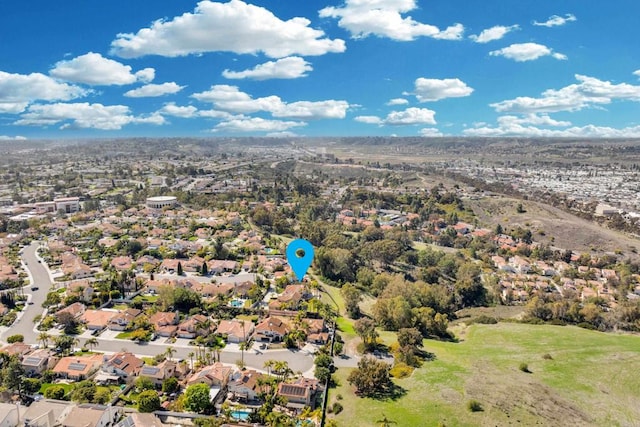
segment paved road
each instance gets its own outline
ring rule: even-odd
[[[34,329],[35,325],[33,321],[36,316],[43,313],[42,305],[52,284],[51,278],[47,266],[40,262],[36,254],[40,242],[33,242],[23,249],[22,258],[31,281],[25,288],[25,294],[29,294],[29,300],[34,304],[28,304],[15,323],[0,335],[0,340],[5,341],[8,336],[16,334],[23,335],[27,344],[38,344],[38,336],[40,332]],[[188,353],[197,351],[195,346],[182,346],[157,342],[152,342],[144,344],[137,344],[132,341],[102,338],[98,336],[99,345],[95,350],[110,353],[124,351],[130,351],[140,356],[147,356],[152,357],[165,352],[167,347],[172,346],[176,351],[173,358],[189,360]],[[263,351],[249,350],[244,352],[244,362],[247,367],[258,369],[263,369],[265,361],[272,359],[286,361],[291,369],[295,372],[306,372],[313,368],[313,357],[302,352],[286,350],[269,350]],[[221,352],[221,362],[235,364],[241,357],[241,353],[235,346]],[[80,343],[83,345],[87,338],[80,338]],[[33,286],[38,287],[36,291],[30,291]],[[53,335],[59,331],[47,332]]]
[[[37,343],[37,333],[33,331],[34,325],[33,321],[35,317],[43,312],[42,303],[45,301],[48,291],[52,284],[47,268],[43,264],[39,263],[36,255],[36,251],[39,246],[39,242],[33,242],[23,249],[22,258],[28,272],[31,283],[24,288],[25,295],[28,295],[28,303],[25,310],[18,316],[18,320],[6,331],[0,337],[4,342],[9,335],[20,334],[24,336],[27,343]],[[33,286],[39,288],[34,291],[31,290]]]

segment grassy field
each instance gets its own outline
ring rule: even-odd
[[[399,426],[496,426],[519,425],[577,426],[581,425],[610,426],[633,425],[640,417],[640,377],[636,374],[640,368],[640,336],[608,334],[571,327],[502,323],[495,325],[474,325],[460,330],[460,343],[425,341],[425,348],[436,355],[435,361],[427,362],[409,378],[393,381],[407,392],[396,400],[383,401],[356,397],[346,380],[349,369],[340,369],[336,375],[340,385],[330,393],[329,405],[338,400],[336,395],[341,394],[344,410],[335,418],[340,426],[373,426],[385,416]],[[472,399],[481,402],[484,411],[472,413],[467,408],[467,402]],[[518,368],[521,363],[527,363],[531,373],[524,373]]]

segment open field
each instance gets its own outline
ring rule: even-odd
[[[602,227],[595,223],[583,219],[548,205],[532,201],[525,201],[504,197],[487,197],[479,200],[464,200],[465,204],[473,209],[481,223],[492,228],[499,224],[506,230],[520,226],[531,229],[534,240],[551,244],[560,248],[593,254],[609,252],[620,250],[634,259],[639,256],[630,251],[640,248],[640,240],[627,236],[622,233]],[[516,208],[518,203],[522,203],[526,213],[517,213]]]
[[[349,369],[340,369],[336,375],[340,386],[330,392],[330,404],[336,401],[338,393],[342,396],[343,411],[335,418],[340,426],[372,426],[385,416],[400,426],[478,426],[538,425],[553,426],[620,426],[633,425],[640,417],[640,378],[636,374],[640,368],[640,336],[608,334],[571,327],[501,323],[496,325],[472,325],[465,330],[459,343],[425,341],[425,348],[436,355],[435,361],[427,362],[409,378],[394,381],[407,392],[396,400],[381,401],[357,398],[346,381]],[[472,399],[479,401],[484,411],[472,413],[467,408],[467,402]],[[519,368],[520,363],[527,363],[531,373],[522,372]]]

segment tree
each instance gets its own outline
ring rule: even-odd
[[[99,342],[97,338],[93,337],[88,339],[85,342],[85,347],[89,347],[94,348],[98,346],[99,344]]]
[[[399,362],[404,363],[410,366],[419,366],[420,362],[417,356],[419,350],[423,345],[423,337],[419,330],[415,328],[403,328],[398,331],[397,337],[399,348],[396,354],[396,360]]]
[[[63,399],[66,393],[64,387],[56,385],[55,385],[46,389],[44,393],[44,397],[48,399],[52,399],[61,400]]]
[[[389,374],[390,367],[387,363],[378,360],[372,357],[363,357],[358,363],[358,367],[349,374],[347,381],[356,388],[356,393],[362,396],[374,396],[383,394],[389,389],[392,384]]]
[[[80,382],[76,384],[71,394],[71,399],[76,402],[85,403],[93,402],[97,389],[97,387],[95,383],[89,380],[85,380]]]
[[[155,385],[153,381],[148,377],[144,376],[139,376],[135,381],[135,387],[140,391],[150,390],[154,390],[155,389]]]
[[[78,323],[76,319],[71,313],[67,312],[63,312],[58,314],[56,319],[59,324],[63,326],[65,334],[73,334],[77,333]]]
[[[161,408],[161,404],[160,399],[158,393],[154,390],[145,390],[138,395],[137,405],[138,411],[144,413],[148,413],[153,412]]]
[[[169,361],[177,351],[172,346],[168,346],[165,351],[166,356]]]
[[[24,341],[24,336],[20,334],[14,334],[16,335],[12,335],[7,338],[7,343],[11,344],[14,343],[23,343]]]
[[[481,271],[478,265],[474,263],[468,262],[462,264],[459,268],[456,275],[456,280],[454,292],[457,305],[461,308],[480,305],[483,304],[486,298],[486,291],[482,284],[480,276]]]
[[[178,262],[177,269],[177,275],[181,276],[185,273],[183,273],[183,268],[181,262]]]
[[[348,283],[343,285],[341,289],[341,293],[344,298],[345,303],[345,307],[349,316],[353,319],[357,319],[360,315],[360,311],[359,304],[362,298],[362,292],[358,289],[352,284]]]
[[[72,336],[66,335],[58,335],[54,340],[54,344],[63,354],[67,354],[71,352],[71,351],[78,342],[78,339]]]
[[[372,319],[368,318],[362,318],[355,321],[354,325],[354,329],[356,333],[362,340],[364,344],[365,349],[368,349],[375,344],[378,334],[375,328],[376,327],[375,323]]]
[[[401,348],[405,347],[409,347],[417,349],[423,347],[423,337],[419,330],[415,328],[403,328],[398,331],[397,335],[397,339],[398,343]]]
[[[102,405],[107,404],[111,399],[111,391],[108,389],[98,389],[95,394],[94,396],[93,403],[99,404]]]
[[[193,359],[195,355],[195,353],[194,352],[190,352],[189,351],[188,356],[190,360],[190,369],[194,370],[194,364]]]
[[[208,267],[206,261],[204,261],[201,268],[201,275],[203,276],[207,276],[208,274]]]
[[[22,389],[25,393],[29,394],[33,394],[37,392],[41,388],[42,384],[41,380],[37,378],[25,378],[22,382]]]
[[[205,384],[194,384],[186,388],[184,405],[187,410],[198,413],[205,413],[210,411],[212,407],[209,394],[209,386]]]
[[[162,384],[162,391],[169,394],[174,393],[178,391],[180,387],[177,378],[173,377],[168,377],[170,378],[165,379]]]
[[[45,332],[41,332],[38,336],[38,340],[42,345],[44,348],[48,347],[49,341],[50,341],[52,337],[47,333]]]

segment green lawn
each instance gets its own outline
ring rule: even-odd
[[[39,391],[40,394],[44,394],[45,391],[49,388],[53,386],[58,386],[62,387],[65,391],[65,394],[69,393],[73,386],[72,384],[63,384],[43,383]]]
[[[130,331],[128,332],[122,332],[116,335],[115,339],[130,339],[132,332]]]
[[[335,375],[341,385],[330,393],[330,404],[336,401],[337,394],[341,394],[344,411],[335,418],[340,426],[372,426],[385,415],[399,426],[435,426],[441,423],[448,426],[557,425],[597,425],[602,426],[633,425],[640,417],[640,377],[636,374],[640,368],[640,336],[608,334],[571,327],[501,323],[496,325],[473,325],[462,332],[459,343],[425,340],[425,349],[435,354],[436,360],[426,363],[409,378],[394,381],[407,392],[396,400],[381,401],[356,397],[346,381],[350,369],[341,369]],[[470,399],[478,400],[485,409],[481,412],[471,413],[466,406]],[[519,363],[527,363],[531,373],[519,371]],[[384,334],[385,343],[391,339]],[[552,359],[542,357],[548,354]]]

